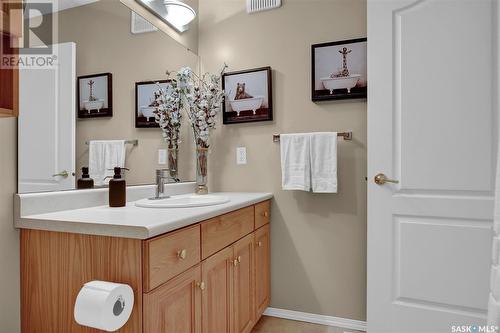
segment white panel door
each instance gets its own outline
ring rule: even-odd
[[[496,5],[494,0],[368,0],[368,74],[370,85],[368,100],[368,281],[367,310],[368,332],[452,332],[452,325],[484,325],[486,319],[493,212],[493,194],[497,130],[496,93]],[[375,184],[374,177],[380,172],[400,183]]]
[[[76,79],[76,48],[74,43],[54,44],[54,53],[57,57],[54,63],[54,68],[48,69],[40,69],[20,68],[20,109],[18,125],[18,192],[23,193],[43,191],[53,191],[75,188],[75,119],[76,91],[75,87]]]

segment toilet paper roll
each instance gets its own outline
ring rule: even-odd
[[[111,332],[119,329],[126,323],[130,316],[133,308],[134,300],[134,296],[132,288],[128,285],[103,281],[92,281],[85,284],[81,289],[76,300],[74,310],[74,318],[78,324]]]

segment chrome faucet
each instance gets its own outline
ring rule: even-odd
[[[157,169],[156,172],[156,193],[154,198],[150,198],[151,200],[155,200],[169,198],[169,196],[168,195],[164,195],[164,188],[165,182],[166,180],[168,184],[170,180],[174,183],[180,182],[179,178],[172,177],[168,175],[169,169]]]

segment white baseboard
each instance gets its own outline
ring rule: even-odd
[[[301,312],[290,310],[274,308],[269,307],[265,310],[264,315],[281,318],[300,321],[323,325],[328,326],[333,326],[347,329],[351,329],[366,332],[367,325],[365,321],[362,321],[344,318],[323,315]]]

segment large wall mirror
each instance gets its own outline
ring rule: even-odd
[[[29,18],[31,26],[39,25],[37,33],[41,46],[46,47],[46,36],[52,35],[50,47],[51,63],[37,66],[26,65],[20,68],[20,97],[18,173],[19,193],[76,189],[77,180],[82,177],[82,168],[91,166],[90,174],[95,177],[95,186],[106,186],[104,170],[113,168],[118,160],[123,159],[123,166],[130,170],[124,173],[128,185],[150,184],[155,182],[155,169],[166,168],[168,163],[164,158],[167,147],[162,138],[161,131],[154,123],[154,115],[150,112],[154,106],[154,92],[158,82],[166,80],[166,70],[176,70],[187,65],[196,70],[199,62],[197,54],[198,34],[196,17],[181,29],[175,29],[135,0],[91,0],[69,1],[62,0],[42,10],[33,9]],[[194,179],[195,172],[192,137],[185,125],[181,132],[182,144],[178,159],[178,177],[182,182]],[[197,2],[189,2],[189,7],[197,11]],[[107,150],[103,151],[98,143],[108,143]],[[137,126],[138,119],[150,126]],[[45,25],[39,22],[51,22]]]

